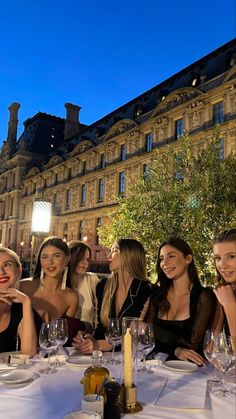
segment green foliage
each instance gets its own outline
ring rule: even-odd
[[[186,240],[193,249],[196,261],[203,281],[208,284],[211,282],[213,267],[210,260],[212,248],[211,244],[213,236],[221,230],[232,226],[236,217],[236,189],[235,184],[236,162],[236,155],[232,154],[224,160],[221,157],[219,135],[219,130],[215,129],[211,138],[204,143],[193,143],[190,137],[186,134],[176,142],[157,150],[156,156],[150,167],[150,173],[148,177],[139,179],[132,189],[127,198],[117,198],[120,206],[110,214],[109,223],[99,230],[102,245],[109,246],[115,238],[126,237],[132,237],[141,241],[147,252],[149,268],[153,273],[158,245],[171,236],[177,236]]]

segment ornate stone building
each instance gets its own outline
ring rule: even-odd
[[[184,130],[188,131],[195,142],[207,141],[214,125],[220,124],[222,150],[225,156],[236,150],[236,40],[234,39],[133,100],[88,126],[79,122],[80,107],[66,103],[66,119],[40,113],[25,121],[23,134],[17,140],[17,128],[19,104],[14,102],[9,108],[10,114],[7,139],[4,141],[0,156],[0,244],[14,248],[23,259],[29,259],[31,236],[30,231],[33,199],[43,196],[51,200],[53,207],[51,233],[67,239],[84,239],[91,245],[93,262],[105,262],[105,252],[99,245],[97,229],[105,220],[110,209],[117,205],[116,194],[127,195],[130,184],[148,169],[148,163],[155,155],[155,150],[173,141],[180,141]],[[37,247],[41,238],[38,238]]]

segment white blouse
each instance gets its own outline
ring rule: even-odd
[[[97,316],[96,309],[97,305],[96,300],[97,302],[96,295],[96,287],[99,281],[98,277],[95,273],[87,272],[82,279],[79,280],[77,290],[79,297],[79,305],[77,310],[76,317],[80,319],[80,320],[93,326],[97,325],[96,324],[96,314]]]

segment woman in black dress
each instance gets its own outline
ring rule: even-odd
[[[21,275],[21,264],[19,258],[12,250],[2,247],[0,250],[0,352],[5,352],[14,351],[20,348],[22,353],[32,356],[36,354],[37,350],[37,340],[31,301],[29,297],[17,289]]]
[[[204,360],[202,356],[203,350],[203,343],[205,331],[211,326],[215,311],[216,300],[212,291],[201,286],[190,246],[184,240],[177,238],[172,238],[160,245],[157,260],[157,273],[158,275],[157,286],[151,298],[150,302],[149,311],[146,317],[146,321],[153,323],[155,327],[156,343],[155,352],[163,352],[169,354],[169,358],[190,361],[194,362],[200,365],[204,364]]]
[[[93,349],[98,349],[106,351],[111,350],[111,345],[106,342],[105,337],[105,332],[108,325],[109,318],[137,317],[143,319],[147,310],[151,291],[151,285],[146,276],[146,260],[144,248],[138,240],[128,239],[121,239],[114,242],[108,255],[109,266],[112,273],[110,278],[102,280],[97,286],[96,290],[98,307],[98,326],[95,331],[93,340],[90,335],[84,335],[80,331],[74,341],[73,346],[82,353],[92,353]]]

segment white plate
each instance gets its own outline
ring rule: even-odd
[[[92,360],[90,356],[71,356],[73,357],[69,357],[66,362],[69,366],[73,366],[85,368],[90,367],[92,364]]]
[[[198,370],[198,366],[195,364],[187,361],[169,360],[170,361],[166,361],[164,364],[167,368],[172,369],[172,370],[181,372],[190,373],[194,372]]]
[[[7,384],[14,384],[23,383],[32,379],[33,374],[31,371],[27,370],[20,370],[12,369],[14,370],[6,371],[1,371],[0,374],[0,382]]]

